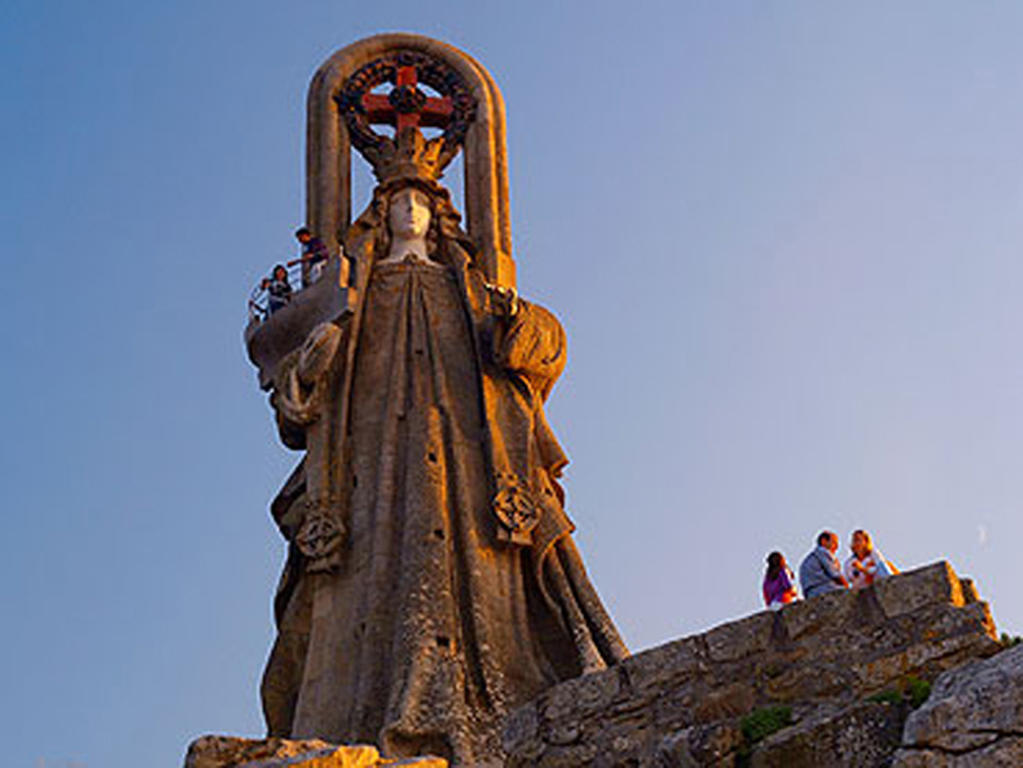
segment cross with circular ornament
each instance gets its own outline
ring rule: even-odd
[[[354,146],[361,151],[377,149],[389,139],[373,130],[373,125],[391,125],[398,136],[405,128],[441,128],[445,150],[453,151],[462,145],[469,126],[475,116],[476,102],[462,77],[446,63],[418,52],[404,51],[371,61],[349,77],[337,98]],[[391,82],[393,88],[386,94],[372,92],[378,87]],[[421,83],[437,92],[439,96],[430,96],[419,87]]]

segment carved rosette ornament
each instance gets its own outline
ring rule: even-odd
[[[307,508],[307,514],[295,538],[295,543],[300,553],[308,559],[306,570],[310,572],[329,572],[340,566],[340,552],[344,537],[344,526],[331,515],[329,509],[310,501]]]
[[[514,473],[498,473],[496,477],[497,489],[492,501],[492,508],[501,525],[498,531],[498,538],[508,543],[525,546],[532,544],[532,531],[539,522],[539,511],[526,484]]]

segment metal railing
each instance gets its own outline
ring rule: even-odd
[[[272,306],[269,285],[274,278],[272,273],[259,281],[250,293],[247,305],[249,322],[263,322],[277,310],[286,305],[293,299],[296,294],[318,281],[327,265],[328,261],[321,261],[309,267],[311,260],[306,256],[281,263],[287,269],[287,283],[291,289],[290,293],[281,305],[277,307]]]

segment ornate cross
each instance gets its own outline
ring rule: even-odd
[[[418,88],[418,78],[416,66],[405,65],[398,67],[395,87],[386,96],[382,94],[366,93],[361,98],[369,124],[385,124],[394,126],[397,132],[408,126],[423,127],[446,128],[451,119],[453,108],[452,100],[448,95],[441,98],[429,97]]]

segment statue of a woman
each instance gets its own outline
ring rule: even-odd
[[[500,762],[500,729],[505,715],[552,684],[621,660],[628,653],[587,577],[574,544],[558,478],[567,460],[544,417],[543,404],[565,363],[565,333],[548,311],[486,281],[446,190],[437,183],[427,144],[416,129],[401,134],[398,157],[376,169],[381,181],[366,212],[346,232],[345,249],[352,261],[356,305],[340,322],[320,326],[277,370],[272,399],[284,443],[310,452],[275,501],[272,510],[291,546],[275,607],[280,630],[263,679],[262,696],[271,735],[377,743],[388,757],[435,753],[465,766]]]

